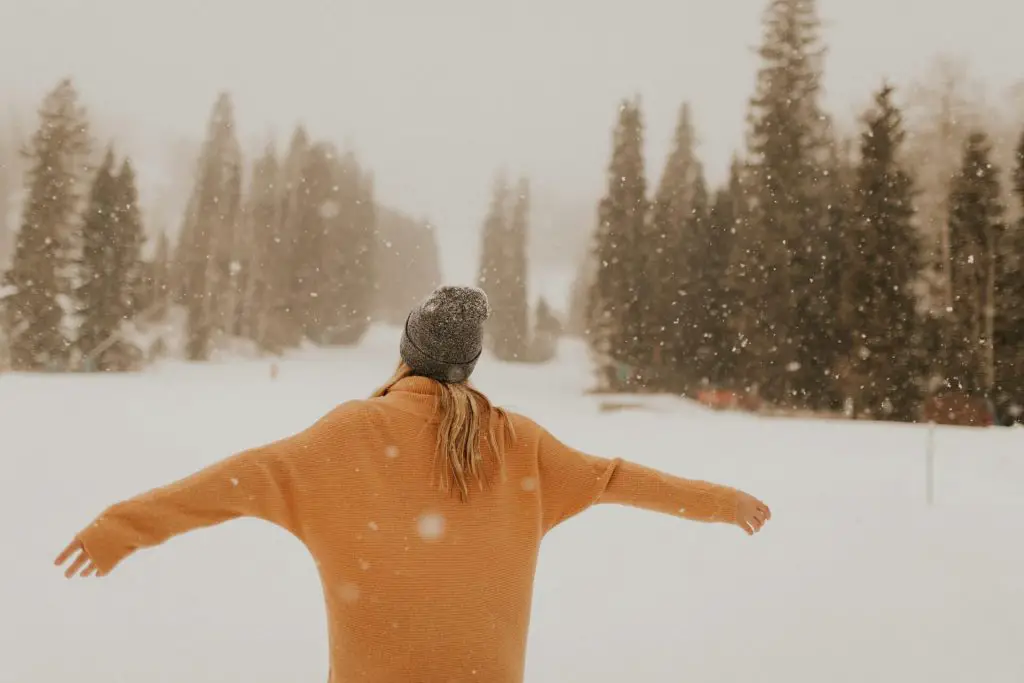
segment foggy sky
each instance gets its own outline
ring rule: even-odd
[[[378,197],[388,204],[441,225],[443,267],[448,281],[468,282],[477,266],[477,234],[497,166],[524,173],[570,204],[588,206],[601,194],[618,100],[637,92],[643,97],[651,183],[656,182],[680,102],[692,102],[704,160],[713,181],[722,177],[730,153],[741,146],[747,100],[752,92],[764,0],[636,0],[626,3],[595,0],[519,0],[503,3],[486,0],[304,0],[243,2],[239,0],[0,0],[0,92],[15,94],[16,106],[32,109],[61,76],[72,75],[90,112],[116,124],[118,138],[144,169],[166,156],[168,140],[201,137],[214,96],[223,88],[233,93],[242,142],[250,147],[273,133],[284,143],[297,120],[306,123],[312,134],[352,146],[376,175]],[[827,44],[826,104],[844,119],[863,106],[884,75],[899,84],[922,73],[940,51],[964,56],[994,92],[1023,78],[1024,50],[1019,42],[1024,6],[1007,0],[952,2],[924,0],[820,0]],[[147,178],[140,178],[145,203]]]

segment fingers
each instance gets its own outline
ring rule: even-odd
[[[88,556],[83,551],[78,554],[65,572],[65,577],[70,579],[83,567],[88,560]]]
[[[73,553],[82,548],[81,544],[76,538],[65,548],[55,560],[55,565],[59,566],[64,564]]]
[[[79,541],[75,540],[55,559],[55,565],[60,566],[67,562],[70,557],[74,556],[73,560],[64,573],[65,577],[69,579],[80,573],[80,577],[99,576],[104,575],[95,564],[84,547]]]

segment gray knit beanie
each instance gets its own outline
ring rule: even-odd
[[[404,362],[410,366],[415,374],[448,383],[463,382],[470,376],[482,352],[483,340],[483,326],[491,312],[487,296],[480,288],[459,286],[441,286],[435,290],[425,302],[411,311],[407,319],[400,344],[400,353]]]

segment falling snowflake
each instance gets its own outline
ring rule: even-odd
[[[339,598],[343,601],[348,603],[352,603],[358,600],[360,596],[360,589],[355,583],[349,582],[345,582],[339,586],[337,593]]]
[[[444,535],[445,527],[445,520],[442,515],[435,513],[428,513],[421,516],[417,522],[417,529],[420,536],[423,540],[430,541],[434,541],[439,539]]]

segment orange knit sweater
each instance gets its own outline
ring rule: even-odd
[[[522,682],[534,575],[541,541],[547,531],[596,503],[624,504],[699,521],[735,522],[737,493],[731,488],[677,478],[629,462],[594,457],[568,447],[526,417],[510,414],[518,437],[506,456],[506,478],[485,491],[472,492],[468,503],[438,490],[434,469],[436,383],[413,376],[399,381],[385,398],[345,402],[303,432],[274,443],[237,454],[181,480],[110,507],[77,536],[102,574],[108,572],[133,551],[162,543],[177,534],[244,516],[258,517],[287,529],[304,543],[319,567],[329,620],[330,683],[447,683],[451,681]]]

